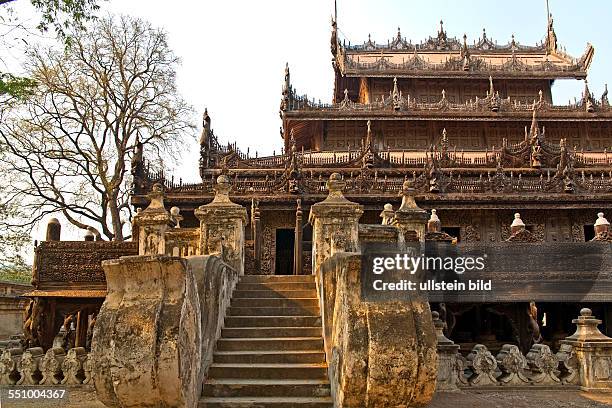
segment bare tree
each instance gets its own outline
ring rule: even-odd
[[[127,238],[123,225],[131,218],[129,199],[129,160],[139,142],[144,150],[159,157],[174,157],[187,135],[193,135],[192,110],[178,94],[175,83],[176,71],[179,61],[168,46],[164,32],[139,19],[121,16],[98,19],[87,32],[76,32],[73,37],[73,44],[65,50],[35,49],[30,51],[26,65],[28,76],[38,84],[34,94],[19,107],[11,110],[10,117],[0,125],[0,142],[4,143],[7,154],[3,158],[12,180],[8,202],[22,202],[22,208],[32,215],[30,226],[49,213],[62,213],[69,222],[80,228],[94,228],[108,239],[121,240]]]

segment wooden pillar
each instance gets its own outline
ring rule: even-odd
[[[302,263],[302,214],[301,199],[298,199],[297,201],[296,218],[295,231],[294,250],[293,275],[301,275],[303,267]]]
[[[87,337],[88,323],[88,319],[89,315],[86,309],[80,310],[77,314],[77,320],[75,342],[75,347],[86,347]]]
[[[261,226],[259,205],[258,201],[254,200],[252,205],[253,205],[252,215],[253,219],[252,232],[252,237],[254,245],[255,268],[257,274],[261,273],[260,269],[261,267]]]

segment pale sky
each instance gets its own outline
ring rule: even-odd
[[[289,62],[293,87],[300,92],[324,101],[331,100],[333,85],[330,46],[330,19],[333,13],[333,0],[195,1],[112,0],[103,10],[142,17],[167,30],[171,46],[183,62],[178,75],[179,87],[184,96],[198,112],[198,124],[204,107],[208,107],[213,129],[222,142],[236,141],[245,152],[247,147],[265,154],[281,148],[279,109],[285,62]],[[513,1],[469,0],[458,1],[448,0],[412,1],[400,0],[338,0],[338,16],[340,33],[352,43],[362,43],[370,32],[373,40],[383,43],[395,36],[399,25],[403,36],[418,42],[436,34],[442,18],[448,36],[460,38],[466,33],[470,42],[478,39],[485,27],[488,36],[502,44],[509,42],[513,33],[519,42],[528,45],[541,41],[546,33],[546,0],[517,0]],[[612,68],[612,47],[608,38],[612,7],[605,0],[579,4],[574,1],[550,0],[550,7],[559,43],[574,57],[580,57],[589,41],[595,46],[595,57],[589,74],[590,88],[599,98]],[[577,81],[558,81],[553,90],[555,102],[564,104],[575,96],[579,98],[584,85]],[[195,143],[184,156],[177,174],[185,180],[199,181]]]
[[[208,107],[214,129],[221,142],[237,142],[242,150],[270,154],[281,149],[279,108],[285,63],[289,62],[293,87],[300,92],[325,102],[331,99],[333,87],[330,46],[330,19],[333,13],[333,0],[201,1],[111,0],[103,4],[100,13],[121,13],[143,18],[168,31],[170,46],[183,61],[178,73],[178,89],[197,112],[195,119],[199,125],[204,107]],[[338,0],[338,15],[340,35],[353,43],[363,43],[370,32],[373,40],[382,43],[395,36],[399,25],[403,36],[417,43],[436,34],[442,18],[448,36],[460,38],[466,33],[470,42],[477,41],[486,27],[487,36],[503,44],[509,42],[513,33],[520,44],[531,45],[543,40],[546,33],[546,0],[493,1],[489,0],[430,0],[426,1],[378,0]],[[589,74],[590,88],[598,99],[612,71],[612,46],[608,37],[612,11],[610,3],[602,0],[579,4],[574,1],[549,0],[559,44],[565,47],[571,56],[580,57],[589,41],[595,46],[595,55]],[[195,141],[184,149],[182,161],[174,169],[175,178],[182,177],[184,181],[198,182],[198,147]],[[582,81],[558,81],[553,88],[554,103],[564,104],[575,97],[579,98],[584,87]],[[30,1],[20,0],[14,3],[25,8]],[[82,232],[73,231],[80,238]]]

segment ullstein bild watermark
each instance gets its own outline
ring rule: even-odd
[[[569,301],[597,301],[612,290],[607,279],[600,279],[598,271],[605,270],[601,267],[612,262],[612,252],[610,246],[557,243],[544,243],[535,248],[530,244],[500,245],[485,243],[456,244],[437,242],[413,243],[399,247],[393,244],[364,242],[362,246],[361,285],[361,297],[367,301],[409,300],[425,296],[431,302],[483,302],[552,301],[562,296]]]

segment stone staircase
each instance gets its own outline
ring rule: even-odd
[[[200,408],[268,408],[328,408],[333,406],[327,374],[327,365],[323,346],[322,327],[314,276],[286,276],[244,275],[236,286],[221,336],[217,343],[213,359],[199,405]]]

